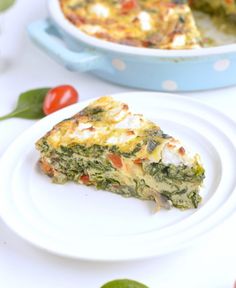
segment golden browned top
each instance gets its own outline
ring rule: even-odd
[[[92,0],[88,1],[74,0],[60,0],[62,10],[66,18],[82,31],[90,35],[109,41],[133,46],[166,49],[188,49],[200,47],[200,34],[197,28],[189,6],[183,1],[159,0],[139,0],[135,6],[131,9],[124,9],[124,2],[128,0],[117,0],[113,1],[107,0]]]
[[[136,159],[148,159],[151,161],[157,162],[162,158],[168,161],[191,163],[196,160],[196,157],[190,156],[184,149],[179,141],[163,132],[158,125],[147,119],[143,115],[131,113],[127,104],[115,100],[109,96],[104,96],[93,102],[81,111],[72,117],[63,121],[58,124],[42,138],[39,140],[39,144],[42,140],[46,141],[51,148],[56,149],[62,146],[67,147],[72,147],[78,144],[86,147],[90,147],[94,145],[99,145],[103,147],[114,147],[123,153],[130,153],[137,150],[135,154]]]
[[[47,142],[55,148],[61,145],[65,146],[77,144],[81,144],[89,146],[96,144],[103,145],[115,145],[124,151],[132,151],[135,146],[143,140],[146,136],[147,131],[154,129],[156,130],[160,128],[139,114],[132,114],[129,110],[128,105],[121,102],[116,101],[112,98],[108,96],[104,96],[93,102],[91,104],[71,118],[61,122],[54,127],[47,135]]]

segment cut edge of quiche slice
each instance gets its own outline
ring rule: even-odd
[[[227,18],[235,23],[236,21],[236,2],[232,0],[190,0],[190,6],[201,11],[205,12],[209,14],[213,14],[219,17],[222,16]]]
[[[131,113],[127,104],[115,100],[109,96],[103,96],[72,117],[57,124],[45,135],[36,142],[36,147],[40,152],[39,164],[42,171],[53,179],[51,180],[56,183],[64,183],[68,181],[72,181],[82,184],[94,186],[98,189],[107,190],[128,197],[134,197],[144,200],[151,200],[156,201],[158,207],[169,208],[173,206],[182,209],[197,208],[202,199],[198,192],[203,182],[205,172],[198,154],[193,155],[182,145],[180,141],[164,133],[157,125],[140,114]]]

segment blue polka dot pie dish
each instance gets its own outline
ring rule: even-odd
[[[165,91],[193,91],[219,88],[236,85],[236,44],[230,44],[213,47],[184,50],[166,50],[128,46],[110,42],[90,36],[82,32],[75,26],[65,18],[60,6],[59,0],[48,0],[50,18],[41,20],[31,23],[28,28],[29,35],[34,42],[51,57],[66,68],[73,71],[88,71],[103,79],[120,85],[148,90]]]

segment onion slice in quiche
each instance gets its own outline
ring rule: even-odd
[[[193,155],[175,138],[164,133],[157,125],[140,114],[131,113],[127,104],[115,100],[111,97],[105,96],[93,102],[74,116],[59,123],[36,143],[36,147],[40,152],[40,158],[39,163],[42,171],[53,179],[54,183],[64,183],[68,181],[73,181],[85,185],[90,185],[100,189],[110,191],[126,197],[134,197],[144,200],[155,200],[159,207],[169,208],[173,206],[182,209],[197,208],[202,199],[199,193],[204,177],[204,169],[200,161],[199,155]]]

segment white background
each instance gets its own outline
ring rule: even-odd
[[[83,288],[98,288],[107,281],[118,278],[129,278],[141,281],[152,288],[170,288],[174,287],[189,288],[199,287],[204,288],[232,288],[236,275],[236,214],[199,242],[193,246],[169,255],[142,261],[110,263],[89,262],[67,259],[47,253],[36,248],[22,240],[6,227],[0,219],[0,288],[32,287]],[[47,17],[46,0],[18,0],[16,5],[4,15],[0,15],[1,30],[0,39],[0,115],[5,114],[14,108],[19,93],[32,88],[68,83],[74,85],[79,91],[81,100],[129,90],[128,88],[110,84],[94,77],[89,74],[85,74],[68,72],[62,67],[55,63],[33,45],[27,37],[26,28],[30,21]],[[198,99],[220,110],[236,120],[236,86],[225,89],[205,92],[187,93],[189,97]],[[0,157],[13,140],[28,127],[36,121],[17,119],[12,119],[0,123]],[[3,60],[9,62],[5,70]]]

